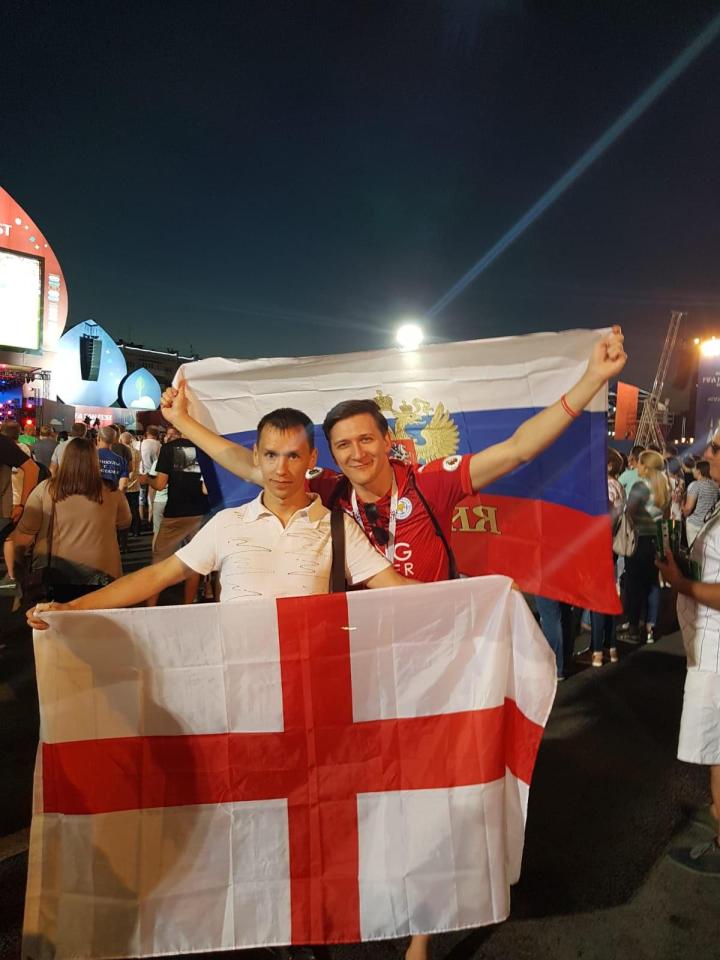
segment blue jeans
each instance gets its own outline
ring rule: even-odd
[[[658,571],[654,564],[655,552],[655,537],[643,535],[638,538],[638,546],[634,555],[626,558],[625,577],[625,588],[628,620],[631,630],[637,631],[643,607],[646,609],[645,622],[653,625],[657,623],[660,601],[660,589],[658,581]]]
[[[574,629],[572,607],[566,603],[535,595],[534,601],[540,618],[540,624],[544,634],[556,657],[557,675],[563,677],[572,660],[574,645]]]
[[[616,628],[614,615],[594,612],[591,612],[591,647],[593,653],[602,652],[604,646],[611,648],[616,646]]]

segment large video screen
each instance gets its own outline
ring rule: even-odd
[[[38,258],[0,249],[0,347],[4,347],[23,350],[39,350],[41,343],[43,280],[42,261]]]

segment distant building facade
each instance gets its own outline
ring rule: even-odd
[[[182,364],[192,362],[201,358],[197,354],[186,356],[172,350],[161,351],[145,347],[141,344],[137,344],[120,339],[115,342],[126,360],[128,375],[138,368],[144,368],[154,375],[163,389],[171,385],[176,372]]]

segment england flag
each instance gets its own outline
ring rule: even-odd
[[[355,593],[197,606],[46,614],[50,629],[34,636],[41,715],[24,937],[24,956],[34,960],[136,957],[295,943],[342,943],[458,929],[502,921],[510,910],[510,885],[519,878],[530,778],[555,689],[555,661],[521,594],[502,576]]]

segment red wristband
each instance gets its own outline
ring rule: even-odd
[[[579,419],[580,413],[573,410],[567,402],[566,395],[562,395],[560,399],[561,404],[563,409],[566,413],[569,416],[573,419]]]

